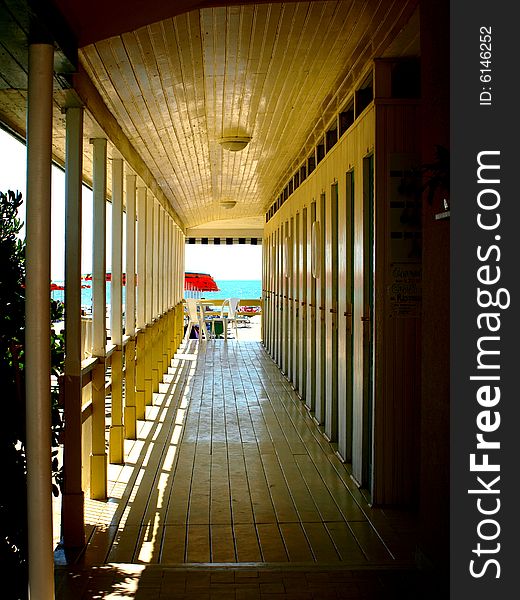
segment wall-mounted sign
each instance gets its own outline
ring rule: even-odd
[[[388,292],[392,316],[405,317],[413,317],[420,316],[422,293],[421,285],[422,273],[421,265],[412,263],[391,263],[390,283],[388,287]]]

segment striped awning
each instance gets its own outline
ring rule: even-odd
[[[262,245],[262,237],[186,237],[186,244],[203,244],[226,245],[240,244],[255,245]]]

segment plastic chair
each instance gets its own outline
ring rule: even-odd
[[[227,315],[228,323],[233,323],[235,331],[235,336],[238,340],[238,328],[237,326],[239,317],[237,313],[238,311],[238,307],[240,302],[240,298],[233,297],[227,299],[223,302],[221,315],[223,316],[225,307],[227,306]]]
[[[217,335],[223,335],[226,340],[228,336],[228,323],[230,319],[230,315],[232,310],[230,307],[230,299],[225,299],[222,304],[220,314],[214,314],[204,315],[204,319],[208,326],[210,333],[210,338],[215,338],[217,337],[215,325],[217,323],[222,323],[223,329],[222,333]],[[229,309],[226,312],[226,307]]]
[[[198,327],[199,335],[199,339],[207,339],[208,337],[206,327],[203,318],[203,316],[198,300],[194,298],[186,298],[185,300],[187,309],[188,323],[185,336],[185,340],[189,340],[191,332],[194,327]]]

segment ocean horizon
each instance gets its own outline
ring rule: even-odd
[[[201,297],[208,299],[224,299],[234,297],[249,299],[261,299],[261,280],[215,280],[219,288],[219,292],[202,292]],[[89,309],[92,307],[92,288],[88,287],[81,290],[81,301],[82,307]],[[64,290],[56,290],[51,292],[51,298],[57,300],[64,301]],[[111,299],[110,291],[111,289],[111,283],[107,281],[106,288],[106,302],[109,306]],[[123,285],[123,305],[125,302],[125,293],[126,289]],[[54,280],[53,283],[64,285],[63,281]]]

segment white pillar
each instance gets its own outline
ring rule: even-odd
[[[111,410],[111,419],[109,443],[109,459],[111,464],[123,464],[124,460],[123,394],[122,376],[123,372],[122,323],[122,250],[123,228],[123,171],[124,167],[122,158],[112,158],[112,257],[111,280],[111,343],[117,346],[111,357],[111,395],[112,399]]]
[[[165,212],[165,234],[164,257],[164,300],[165,310],[168,311],[170,307],[170,271],[169,267],[170,245],[170,219],[169,215]]]
[[[165,262],[166,258],[167,236],[167,215],[163,208],[161,211],[161,237],[162,235],[161,249],[161,313],[165,313],[167,309],[166,296],[167,285],[166,276],[166,269]]]
[[[146,300],[147,296],[146,291],[147,275],[146,277],[147,257],[146,249],[147,225],[147,189],[143,186],[139,186],[137,192],[138,214],[137,251],[137,328],[142,329],[146,326],[146,317],[147,313],[146,306]]]
[[[136,439],[137,435],[136,384],[136,345],[135,334],[136,330],[135,299],[135,275],[136,269],[135,260],[136,206],[136,175],[129,173],[126,177],[126,285],[125,312],[125,332],[130,338],[125,349],[125,396],[124,419],[124,430],[126,439]]]
[[[106,346],[106,188],[107,184],[106,179],[107,140],[103,138],[97,138],[90,141],[93,145],[93,282],[93,356],[105,356]]]
[[[175,280],[176,296],[175,300],[177,305],[182,299],[183,297],[183,290],[180,284],[178,275],[181,264],[181,244],[180,231],[176,228],[175,249],[175,274],[176,272]]]
[[[154,221],[154,210],[153,212],[154,199],[150,194],[146,201],[146,284],[146,313],[145,318],[146,324],[151,324],[153,319],[153,278],[154,274],[153,269],[153,243],[154,231],[153,227]]]
[[[50,600],[54,598],[52,510],[51,499],[51,431],[50,360],[50,244],[52,129],[53,45],[32,43],[29,48],[28,112],[27,127],[26,272],[26,336],[25,341],[26,383],[26,448],[27,470],[29,582],[29,595],[32,600]]]
[[[68,107],[66,111],[66,159],[65,182],[65,349],[64,382],[64,441],[63,452],[64,474],[64,487],[62,499],[62,532],[65,547],[82,547],[85,541],[84,524],[84,497],[82,485],[82,421],[81,416],[82,398],[81,363],[83,356],[81,329],[81,265],[82,193],[83,121],[83,107]]]
[[[146,333],[147,313],[148,313],[147,302],[148,295],[147,290],[147,237],[148,233],[147,212],[147,189],[141,184],[137,190],[138,216],[137,261],[137,291],[138,295],[137,312],[137,325],[139,332],[136,342],[136,370],[135,389],[136,419],[145,419],[146,388],[145,375]]]
[[[179,287],[180,299],[182,299],[184,292],[184,283],[185,261],[185,239],[182,231],[179,231],[179,256],[178,279]]]
[[[160,286],[159,263],[160,235],[160,229],[159,225],[160,221],[160,207],[158,202],[154,200],[153,207],[153,318],[156,319],[160,311]]]
[[[126,275],[125,318],[125,333],[132,338],[135,334],[136,317],[135,310],[136,303],[135,276],[136,271],[135,256],[136,226],[136,175],[129,173],[126,177]]]
[[[167,294],[167,301],[168,309],[171,309],[173,306],[173,281],[172,277],[173,267],[172,261],[173,233],[173,220],[168,216],[168,235],[167,258],[167,279],[168,283]]]
[[[105,500],[107,496],[107,455],[105,445],[105,368],[106,346],[106,199],[107,179],[106,174],[107,140],[103,138],[97,138],[90,141],[93,145],[93,296],[93,342],[92,353],[98,360],[92,372],[92,448],[90,460],[91,478],[90,495],[92,499]]]
[[[176,226],[174,226],[174,232],[173,249],[172,247],[173,255],[173,269],[174,273],[173,278],[173,299],[174,305],[177,305],[179,301],[179,289],[177,275],[178,266],[179,262],[178,255],[178,231]]]
[[[123,160],[120,158],[112,158],[112,258],[111,281],[111,317],[110,322],[112,343],[120,347],[122,343],[122,243],[123,221]]]

